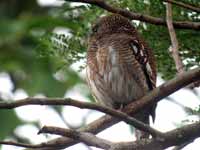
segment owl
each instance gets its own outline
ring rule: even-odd
[[[156,83],[156,65],[154,56],[152,51],[147,45],[140,37],[136,29],[127,18],[117,14],[112,14],[112,15],[101,17],[92,28],[92,32],[88,40],[87,61],[86,73],[87,75],[87,81],[93,95],[97,101],[104,105],[115,109],[119,109],[124,106],[133,101],[138,100],[154,88]],[[152,104],[135,114],[133,117],[149,125],[149,116],[152,116],[153,120],[155,119],[155,110],[156,104]],[[136,139],[147,138],[149,134],[136,130]]]

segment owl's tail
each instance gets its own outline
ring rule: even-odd
[[[143,122],[144,123],[149,125],[150,123],[150,117],[151,115],[154,123],[155,117],[155,112],[156,104],[153,104],[151,107],[145,108],[141,111],[140,111],[133,116],[135,118],[138,120]],[[145,138],[149,138],[150,134],[149,136],[149,133],[136,129],[135,130],[135,135],[137,140],[143,139]]]

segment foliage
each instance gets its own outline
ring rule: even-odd
[[[53,6],[49,6],[47,7],[41,6],[34,0],[19,0],[12,1],[2,0],[0,3],[0,72],[6,72],[10,75],[14,87],[13,92],[17,89],[22,88],[31,96],[41,93],[49,97],[62,97],[66,91],[70,89],[77,84],[83,82],[82,80],[76,72],[70,68],[70,65],[85,58],[87,43],[87,38],[92,24],[98,17],[109,13],[95,6],[87,5],[71,5],[71,3],[65,2],[61,7]],[[172,78],[175,74],[175,66],[168,50],[170,43],[168,32],[166,27],[153,25],[141,22],[137,24],[133,21],[144,38],[154,50],[157,60],[158,71],[164,79]],[[180,46],[181,55],[188,70],[192,66],[200,66],[200,32],[189,30],[176,30]],[[165,5],[159,0],[123,0],[109,0],[108,2],[114,6],[125,8],[129,8],[129,10],[161,18],[165,18]],[[200,17],[199,14],[190,11],[176,6],[173,6],[173,16],[175,20],[188,20],[198,22]],[[1,138],[5,137],[9,131],[19,124],[20,122],[16,117],[14,111],[9,111],[9,116],[4,123],[12,125],[6,128],[0,124],[0,128]],[[199,6],[199,0],[189,0],[187,1]],[[63,79],[56,77],[58,73],[62,74],[65,78]],[[5,116],[3,111],[0,111],[0,117]],[[63,30],[69,32],[66,34],[60,34]],[[55,32],[59,30],[61,32]]]
[[[2,120],[0,126],[1,132],[0,136],[0,140],[4,139],[6,137],[11,134],[11,131],[13,131],[17,125],[18,125],[22,123],[23,122],[19,120],[16,115],[14,111],[12,110],[0,110],[0,117]]]

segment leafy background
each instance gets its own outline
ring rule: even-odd
[[[87,5],[76,5],[66,2],[59,5],[40,5],[36,0],[0,0],[0,73],[5,73],[9,75],[13,85],[12,92],[15,93],[17,89],[22,89],[30,96],[41,94],[48,97],[62,97],[71,89],[78,85],[86,84],[84,78],[79,75],[81,74],[73,69],[72,64],[76,63],[81,61],[80,70],[84,69],[87,44],[87,37],[90,31],[91,24],[99,17],[109,13],[95,6]],[[174,63],[169,53],[168,49],[170,45],[169,35],[166,27],[153,25],[143,22],[133,21],[133,23],[138,29],[144,38],[154,50],[157,60],[158,71],[163,79],[170,79],[176,75]],[[180,50],[181,56],[187,69],[196,66],[200,66],[200,31],[177,29],[176,31],[180,46]],[[165,18],[165,5],[159,0],[122,0],[108,0],[108,2],[114,6],[119,6],[123,8],[128,8],[132,11],[141,13],[157,17]],[[14,137],[13,131],[17,126],[28,123],[21,120],[16,114],[14,110],[0,110],[0,116],[1,120],[0,127],[0,140],[10,137]],[[173,16],[174,20],[184,20],[198,22],[200,21],[200,14],[175,6],[173,6]],[[183,0],[199,6],[200,6],[199,0]],[[0,93],[1,100],[8,100],[9,98]],[[58,107],[53,107],[59,114],[62,109]],[[92,99],[87,91],[84,95]],[[2,88],[4,85],[0,83]]]

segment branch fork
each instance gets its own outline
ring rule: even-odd
[[[22,106],[29,105],[64,105],[75,106],[84,109],[91,109],[98,110],[110,115],[106,115],[95,121],[91,123],[85,127],[75,131],[73,130],[65,129],[54,127],[49,128],[47,127],[42,128],[39,133],[54,133],[59,135],[64,136],[53,140],[48,141],[47,143],[43,143],[35,145],[30,145],[11,142],[6,144],[12,145],[17,144],[21,146],[33,148],[39,150],[47,150],[62,149],[68,147],[77,143],[78,142],[84,142],[89,145],[100,147],[101,146],[94,143],[96,142],[102,142],[104,147],[110,147],[110,150],[117,150],[122,146],[124,150],[130,146],[135,149],[149,150],[149,146],[153,146],[156,150],[160,150],[167,147],[171,146],[175,144],[174,140],[178,140],[179,144],[184,142],[188,139],[186,138],[195,139],[196,137],[200,137],[200,133],[195,130],[199,130],[200,124],[199,122],[177,129],[171,131],[166,133],[162,133],[150,127],[143,124],[139,128],[152,134],[159,135],[154,138],[142,140],[141,141],[120,143],[112,145],[112,142],[99,138],[94,135],[103,130],[113,125],[122,120],[126,121],[136,127],[138,122],[133,119],[128,117],[127,114],[132,114],[136,113],[141,109],[151,103],[159,102],[162,98],[166,97],[174,92],[195,81],[200,80],[200,67],[183,73],[177,77],[167,82],[156,88],[151,92],[142,98],[126,106],[121,112],[108,108],[94,104],[81,102],[70,99],[62,99],[56,98],[52,99],[48,98],[28,98],[12,102],[0,102],[0,109],[11,109]],[[88,143],[88,141],[83,141],[87,138],[84,137],[91,137],[95,139],[92,143]],[[7,142],[0,142],[0,143],[4,144]],[[181,134],[183,136],[177,136]],[[187,138],[183,137],[187,135]],[[80,135],[77,137],[75,136]],[[162,142],[167,141],[168,142]]]

